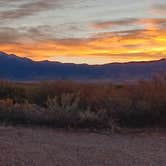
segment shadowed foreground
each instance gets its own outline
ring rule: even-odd
[[[126,166],[130,165],[135,166],[145,165],[166,166],[166,133],[145,133],[127,134],[123,135],[119,134],[108,135],[91,133],[85,132],[70,132],[58,130],[33,128],[33,129],[28,128],[16,127],[0,127],[0,161],[1,165],[6,166],[21,166],[25,165],[38,166],[74,166],[72,165],[81,166],[104,166],[108,166],[112,165],[119,166]]]

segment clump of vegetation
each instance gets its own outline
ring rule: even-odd
[[[24,83],[0,82],[0,121],[5,123],[18,124],[43,125],[47,126],[67,128],[86,128],[109,129],[113,130],[117,127],[166,127],[166,78],[156,77],[149,81],[141,81],[133,83],[114,84],[108,83],[84,83],[61,81],[53,82],[31,83]]]

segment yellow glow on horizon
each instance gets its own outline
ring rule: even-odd
[[[0,49],[5,52],[15,54],[19,56],[27,57],[37,61],[42,60],[47,60],[56,61],[77,63],[100,64],[115,62],[141,61],[155,60],[163,58],[166,58],[166,29],[157,29],[154,22],[154,28],[146,30],[136,32],[132,34],[117,36],[105,35],[88,39],[80,40],[75,39],[56,41],[51,40],[47,41],[43,41],[32,43],[28,43],[24,42],[20,44],[1,44]],[[148,21],[143,23],[148,24]]]

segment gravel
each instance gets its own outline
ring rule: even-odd
[[[77,131],[68,131],[55,129],[22,127],[6,127],[0,126],[0,165],[5,166],[166,166],[166,133],[162,132],[143,132],[139,133],[117,134],[103,134],[87,132]]]

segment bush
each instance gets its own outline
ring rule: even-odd
[[[126,127],[166,127],[166,78],[155,78],[148,81],[141,81],[134,83],[113,84],[107,83],[83,83],[62,81],[58,82],[32,83],[20,83],[0,82],[0,121],[3,122],[17,124],[24,124],[47,125],[55,127],[76,128],[97,128],[112,129],[117,127],[115,126]]]

